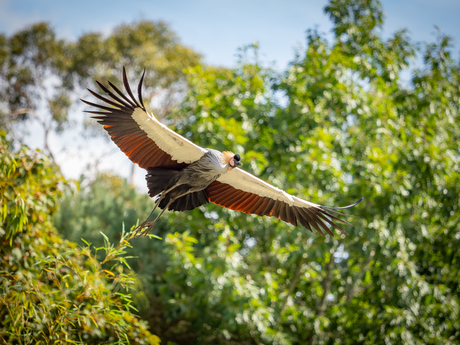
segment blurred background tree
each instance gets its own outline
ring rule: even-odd
[[[118,75],[124,65],[129,66],[129,71],[137,75],[145,68],[147,72],[144,95],[147,105],[155,98],[153,108],[160,118],[169,115],[185,90],[183,69],[198,64],[202,57],[191,49],[181,45],[178,38],[164,22],[140,21],[135,23],[117,26],[108,37],[98,33],[87,33],[74,42],[57,39],[53,29],[48,23],[38,23],[16,33],[10,37],[0,36],[0,125],[13,134],[15,139],[22,144],[24,136],[34,130],[30,120],[35,120],[43,130],[45,152],[54,160],[53,149],[49,146],[50,135],[62,133],[69,125],[73,127],[80,122],[81,116],[73,120],[69,114],[72,104],[76,103],[83,89],[92,86],[95,78],[105,83],[109,80],[121,86]],[[85,121],[85,135],[100,135],[104,132],[92,121]]]
[[[325,10],[334,25],[332,41],[313,29],[307,32],[307,48],[299,51],[286,71],[277,72],[259,63],[257,45],[244,46],[239,52],[239,63],[232,69],[198,64],[199,59],[184,63],[185,73],[175,80],[186,93],[176,94],[176,105],[159,114],[172,128],[201,146],[228,149],[241,154],[247,170],[281,188],[319,204],[347,204],[364,195],[364,201],[353,210],[355,228],[348,228],[349,236],[322,237],[274,220],[251,216],[208,205],[183,214],[176,213],[158,220],[156,231],[165,241],[135,239],[126,254],[138,257],[129,261],[140,282],[132,297],[140,317],[148,322],[151,331],[168,344],[453,344],[460,343],[460,327],[457,321],[460,313],[459,269],[460,239],[459,61],[452,58],[452,40],[440,32],[436,41],[419,50],[403,29],[385,40],[380,35],[384,22],[383,6],[376,0],[331,0]],[[149,212],[151,201],[117,176],[101,174],[82,178],[79,189],[65,190],[53,223],[64,237],[77,242],[83,237],[97,246],[103,245],[101,230],[114,242],[120,239],[122,221],[127,229]],[[119,74],[124,59],[102,54],[107,61],[87,70],[75,68],[72,77],[81,86],[91,78]],[[137,35],[131,36],[134,23],[119,40],[127,52],[149,52],[148,38],[133,49]],[[136,82],[144,66],[156,67],[141,59],[149,54],[140,54],[133,58],[130,79]],[[407,70],[418,53],[423,56],[422,66],[413,69],[409,82],[401,79],[402,71]],[[77,50],[88,57],[104,50],[89,44]],[[158,79],[148,74],[145,80],[152,93]],[[162,89],[171,84],[158,84]]]

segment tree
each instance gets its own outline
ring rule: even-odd
[[[47,87],[46,82],[52,74],[59,77],[66,65],[65,42],[56,39],[55,34],[47,24],[39,23],[10,37],[0,36],[0,83],[1,87],[0,100],[1,107],[0,112],[0,124],[11,132],[13,123],[21,122],[33,118],[40,123],[44,131],[44,147],[47,153],[52,155],[48,140],[50,131],[62,131],[67,118],[68,109],[71,103],[71,99],[65,89],[61,88],[61,84]],[[42,109],[46,109],[47,117],[40,117],[38,112]]]
[[[131,273],[124,273],[123,265],[126,261],[122,254],[129,237],[124,236],[117,246],[106,241],[106,255],[101,265],[89,246],[82,248],[62,238],[52,224],[51,219],[56,210],[60,195],[60,185],[66,183],[52,163],[45,157],[32,153],[24,146],[19,152],[11,152],[10,142],[6,141],[4,132],[0,132],[0,201],[0,232],[3,240],[0,249],[0,264],[2,269],[0,273],[0,338],[3,343],[40,344],[70,342],[76,344],[98,344],[105,342],[124,344],[159,344],[158,337],[150,333],[145,322],[138,319],[134,314],[128,289],[133,286],[135,278]]]
[[[396,32],[393,37],[383,40],[378,33],[383,23],[382,7],[378,1],[332,1],[326,9],[334,23],[335,40],[330,44],[317,32],[309,31],[307,50],[298,56],[278,82],[274,73],[252,64],[243,65],[233,71],[195,68],[189,72],[190,91],[181,110],[187,120],[176,127],[203,146],[232,149],[244,156],[245,167],[278,186],[322,204],[333,201],[346,204],[364,195],[365,202],[354,210],[359,217],[347,237],[321,238],[279,223],[209,207],[208,226],[175,226],[176,232],[165,237],[172,246],[164,286],[158,293],[159,299],[172,301],[166,309],[170,320],[182,320],[183,331],[177,343],[190,343],[186,333],[198,343],[367,343],[454,343],[459,341],[459,330],[455,321],[459,312],[458,285],[458,211],[459,147],[458,63],[451,58],[449,38],[441,35],[437,42],[426,47],[424,68],[414,72],[410,87],[406,87],[398,80],[402,69],[407,68],[415,50],[405,31]],[[284,93],[287,106],[280,105],[272,94],[276,91]]]
[[[53,219],[54,224],[65,238],[83,245],[84,241],[92,243],[96,247],[104,246],[104,239],[100,235],[100,231],[104,232],[112,242],[120,242],[122,227],[129,229],[135,225],[140,218],[146,217],[151,210],[152,202],[147,194],[142,195],[123,178],[108,174],[99,174],[94,180],[86,179],[79,182],[78,187],[73,189],[69,188],[65,190],[59,209]],[[167,260],[160,254],[163,243],[159,241],[150,241],[143,239],[133,239],[134,249],[127,249],[127,256],[134,256],[136,260],[130,260],[130,266],[140,275],[151,271],[153,267],[160,264],[161,260]],[[160,221],[159,226],[167,232],[167,225]]]
[[[241,154],[245,168],[277,186],[321,204],[347,204],[364,195],[364,202],[353,210],[355,228],[348,228],[349,235],[332,238],[309,233],[278,221],[245,215],[209,205],[190,212],[161,218],[157,228],[165,243],[140,239],[135,243],[138,268],[144,282],[143,293],[136,302],[140,313],[163,340],[179,344],[259,344],[263,343],[286,344],[415,344],[460,343],[459,325],[458,260],[460,252],[459,189],[459,61],[452,59],[451,39],[440,34],[436,42],[424,47],[424,67],[414,71],[409,85],[400,81],[400,75],[417,52],[406,31],[399,31],[385,41],[379,34],[384,22],[383,6],[376,0],[332,0],[325,10],[334,24],[334,39],[330,42],[315,30],[307,33],[307,49],[297,55],[287,70],[280,75],[245,56],[234,69],[195,66],[187,70],[188,92],[181,105],[172,115],[174,128],[200,145],[232,150]],[[105,177],[92,184],[75,205],[89,204],[84,220],[99,212],[90,195],[112,179]],[[140,205],[139,199],[124,188],[106,187],[107,199],[113,199],[121,188],[133,205]],[[68,218],[61,230],[69,233],[79,218]],[[115,236],[119,229],[111,227],[109,234]],[[246,48],[242,53],[249,54],[252,48]]]
[[[38,122],[44,131],[44,148],[46,153],[53,158],[53,150],[49,144],[49,136],[53,133],[60,133],[72,122],[69,116],[71,105],[78,100],[80,88],[93,87],[95,77],[102,81],[109,79],[118,80],[118,74],[124,64],[130,71],[138,73],[145,67],[148,71],[146,81],[147,90],[144,98],[148,105],[156,94],[156,112],[163,116],[170,113],[183,91],[183,69],[197,64],[202,59],[199,54],[181,44],[177,36],[162,22],[139,21],[132,24],[117,26],[107,38],[99,33],[90,33],[83,35],[75,42],[57,39],[54,31],[48,23],[38,23],[14,34],[10,38],[0,34],[0,125],[15,135],[20,142],[24,134],[18,128],[18,124],[30,123],[30,118]]]

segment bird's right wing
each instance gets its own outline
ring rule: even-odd
[[[178,134],[159,122],[153,114],[147,113],[142,100],[142,84],[145,73],[141,77],[138,88],[138,101],[134,96],[128,83],[125,68],[123,68],[123,83],[129,98],[109,81],[110,86],[113,92],[97,81],[101,89],[106,93],[109,98],[104,97],[93,91],[89,90],[95,97],[108,105],[103,105],[81,100],[86,104],[98,108],[104,111],[85,111],[99,116],[94,117],[102,125],[117,145],[130,159],[144,169],[159,167],[180,168],[200,159],[207,150],[195,144]]]
[[[315,204],[289,194],[284,191],[269,184],[249,173],[239,168],[236,168],[221,176],[207,187],[206,192],[210,201],[221,206],[234,210],[250,214],[256,214],[260,216],[269,216],[277,218],[297,226],[299,223],[312,232],[312,227],[324,236],[323,230],[332,236],[333,234],[328,224],[332,227],[346,234],[344,230],[333,221],[337,221],[351,226],[351,224],[337,217],[337,215],[343,215],[333,210],[338,208],[327,207]],[[354,204],[343,207],[337,207],[340,209],[352,207],[359,203],[362,199]]]

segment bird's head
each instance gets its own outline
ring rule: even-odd
[[[223,153],[224,159],[225,164],[228,164],[229,170],[229,171],[232,170],[232,169],[243,165],[242,161],[241,163],[241,158],[239,154],[233,154],[233,153],[228,151],[224,151]]]

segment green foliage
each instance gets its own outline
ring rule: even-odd
[[[165,274],[151,281],[156,291],[167,319],[179,329],[172,335],[169,327],[163,337],[179,343],[225,343],[348,344],[361,343],[416,344],[459,343],[460,331],[457,321],[460,310],[458,283],[459,214],[459,63],[451,58],[450,38],[440,35],[437,42],[426,47],[424,69],[415,71],[408,87],[399,80],[401,71],[408,67],[415,50],[404,30],[385,41],[377,34],[383,19],[379,2],[332,1],[326,10],[335,23],[336,40],[330,44],[316,32],[309,32],[307,50],[298,56],[279,80],[276,74],[247,59],[234,70],[199,67],[189,70],[190,90],[177,117],[185,119],[175,127],[200,145],[232,150],[241,154],[246,168],[274,184],[320,204],[349,203],[363,195],[365,201],[352,212],[358,216],[347,237],[322,238],[281,223],[207,206],[204,219],[195,213],[192,224],[172,226],[173,234],[166,236],[165,254],[170,257]]]
[[[243,157],[244,168],[277,186],[319,204],[348,204],[364,195],[364,202],[353,210],[355,228],[347,228],[349,236],[322,237],[274,220],[251,216],[208,205],[188,213],[175,213],[161,219],[155,231],[165,238],[164,244],[140,239],[133,242],[138,259],[132,260],[143,281],[143,292],[135,297],[140,313],[163,340],[178,344],[356,344],[418,344],[459,343],[460,329],[457,322],[460,310],[458,270],[460,253],[459,188],[459,63],[452,59],[450,39],[442,35],[425,49],[424,68],[415,71],[409,85],[400,81],[400,73],[417,53],[404,30],[384,41],[379,35],[384,19],[379,1],[332,1],[326,10],[334,23],[335,41],[329,42],[315,31],[308,31],[306,52],[299,52],[287,71],[280,75],[258,64],[256,46],[243,48],[240,62],[235,69],[196,66],[187,70],[188,94],[175,114],[173,128],[202,146],[233,150]],[[137,217],[145,217],[144,206],[125,184],[116,189],[117,181],[102,175],[87,189],[71,198],[77,203],[67,210],[85,209],[85,215],[68,210],[67,234],[80,220],[84,224],[98,212],[105,225],[112,224],[107,231],[114,239],[118,230],[109,211],[138,210]],[[117,203],[118,192],[128,199],[126,208]],[[107,201],[101,200],[98,190],[108,183],[113,187],[104,187]]]
[[[4,114],[1,119],[2,126],[24,120],[32,116],[36,116],[37,107],[41,100],[46,100],[51,97],[46,95],[44,81],[49,74],[59,75],[66,63],[65,45],[63,41],[56,39],[54,31],[46,23],[38,23],[9,37],[3,37],[0,41],[0,82],[2,86],[0,96]],[[69,103],[65,102],[60,105],[62,113],[67,113]],[[55,120],[59,123],[66,120],[61,116]]]
[[[51,223],[64,181],[54,165],[37,153],[31,154],[25,147],[16,153],[10,152],[9,144],[5,139],[5,133],[0,134],[0,165],[1,217],[0,230],[2,234],[0,252],[0,317],[1,321],[0,338],[4,343],[33,344],[64,343],[81,344],[99,344],[103,342],[123,344],[159,344],[159,339],[148,331],[146,323],[134,316],[128,289],[134,285],[135,278],[129,269],[126,274],[125,249],[129,244],[132,233],[123,234],[118,244],[114,245],[107,241],[104,247],[105,255],[101,265],[89,247],[80,248],[74,243],[62,239]]]
[[[385,20],[379,0],[331,0],[325,10],[334,24],[332,42],[315,31],[307,31],[307,50],[298,53],[287,70],[279,74],[258,64],[257,45],[242,48],[238,65],[233,69],[200,66],[185,57],[187,93],[179,108],[168,107],[171,127],[200,145],[240,153],[246,170],[291,193],[324,205],[349,204],[364,195],[364,201],[351,212],[359,217],[350,219],[357,228],[348,227],[349,236],[323,237],[275,220],[242,214],[208,204],[186,213],[169,213],[159,220],[155,230],[165,241],[132,240],[133,248],[128,247],[129,233],[119,236],[122,223],[128,228],[147,215],[153,203],[118,177],[103,174],[90,181],[82,180],[79,190],[67,191],[53,220],[59,231],[72,240],[87,239],[108,252],[97,252],[100,261],[121,256],[117,268],[129,263],[140,279],[132,300],[142,318],[166,344],[454,344],[460,343],[459,314],[460,196],[460,102],[459,61],[452,57],[451,38],[441,35],[423,50],[423,67],[413,72],[410,82],[401,81],[401,72],[408,68],[417,51],[404,30],[385,40],[379,35]],[[146,79],[150,91],[172,80],[182,85],[184,75],[179,73],[179,61],[154,52],[176,38],[163,26],[143,22],[118,28],[108,39],[96,34],[85,35],[77,43],[70,83],[84,84],[91,75],[107,78],[128,59],[135,64],[136,74],[153,59],[164,77]],[[56,268],[67,267],[63,277],[75,266],[58,264],[63,260],[77,260],[79,273],[110,280],[111,288],[106,287],[106,301],[123,284],[129,288],[132,277],[109,267],[104,274],[86,248],[71,256],[61,239],[51,255],[59,260],[53,265],[43,259],[38,266],[50,270],[34,272],[40,284],[54,286],[53,274],[61,274]],[[46,197],[46,224],[59,197],[47,190],[53,185],[54,171],[33,173],[43,182],[27,187],[18,194],[4,183],[8,206],[2,205],[2,220],[9,219],[12,225],[3,223],[2,228],[12,241],[11,258],[15,241],[27,237],[28,232],[16,233],[17,226],[41,226],[24,217],[25,198],[38,188]],[[120,296],[115,305],[127,313],[129,303]],[[175,71],[177,79],[171,79],[168,71]],[[98,235],[101,230],[107,235],[105,241]],[[40,237],[47,241],[51,230]],[[3,176],[13,176],[9,167]],[[94,320],[108,319],[107,313]],[[90,301],[85,308],[96,308]],[[90,338],[95,336],[84,328]]]
[[[99,231],[105,232],[109,229],[116,229],[116,239],[118,240],[120,236],[120,230],[122,223],[127,228],[135,225],[138,219],[144,215],[146,216],[151,209],[152,203],[148,195],[139,195],[133,187],[129,186],[125,180],[117,176],[106,174],[100,174],[92,181],[85,179],[81,180],[76,186],[78,188],[68,189],[65,190],[63,199],[61,200],[59,210],[54,218],[54,224],[70,241],[79,242],[82,238],[98,246],[103,244]],[[79,220],[77,224],[74,223],[77,218]],[[108,233],[109,237],[113,234]]]
[[[122,226],[128,229],[135,225],[139,219],[143,220],[151,211],[153,203],[147,194],[140,195],[134,187],[128,184],[126,180],[110,174],[99,174],[93,181],[84,179],[79,183],[75,189],[66,189],[60,203],[60,207],[53,218],[54,224],[59,231],[65,238],[83,245],[86,241],[97,247],[104,247],[104,240],[100,235],[101,230],[111,242],[120,242],[120,230]],[[160,241],[150,241],[145,238],[132,239],[133,249],[127,248],[127,255],[134,258],[129,260],[129,264],[137,274],[139,279],[134,299],[140,304],[137,308],[142,309],[145,305],[145,295],[149,293],[150,287],[145,286],[146,281],[151,278],[152,272],[161,276],[169,258],[162,254],[164,243]],[[159,220],[156,230],[161,234],[167,232],[171,227],[166,221],[166,217]],[[98,258],[103,261],[102,252],[98,252]],[[157,326],[153,322],[150,326]]]

